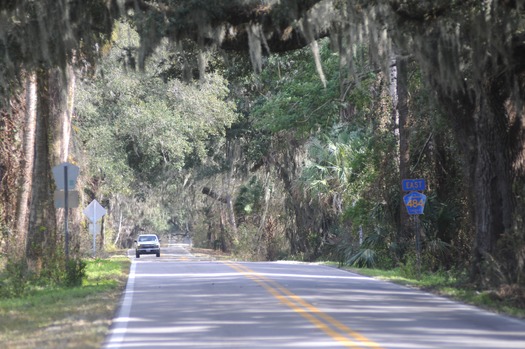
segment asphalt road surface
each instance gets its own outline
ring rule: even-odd
[[[128,282],[119,310],[103,348],[241,348],[245,349],[272,348],[385,348],[434,348],[525,349],[525,321],[499,316],[420,291],[365,277],[326,266],[294,263],[249,263],[216,261],[191,255],[181,245],[162,250],[160,259],[150,254],[133,260]]]

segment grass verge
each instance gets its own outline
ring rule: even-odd
[[[112,258],[87,260],[86,274],[81,287],[67,288],[57,287],[36,289],[29,295],[22,298],[0,299],[0,348],[20,349],[39,348],[100,348],[110,325],[128,276],[130,263],[129,259],[124,257],[114,257]]]
[[[473,305],[497,313],[519,318],[525,319],[525,294],[523,289],[515,288],[507,285],[503,286],[496,290],[478,290],[462,281],[462,276],[446,273],[423,273],[419,278],[411,277],[407,277],[402,269],[385,270],[361,268],[350,268],[343,268],[361,275],[369,276],[402,285],[421,289],[438,295],[447,297],[464,303]]]

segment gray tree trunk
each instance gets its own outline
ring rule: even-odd
[[[50,70],[50,79],[49,83],[50,93],[50,110],[51,126],[50,131],[51,135],[50,164],[53,167],[69,160],[69,148],[71,133],[71,120],[72,116],[75,86],[75,76],[72,67],[69,65],[63,70],[57,68]],[[64,229],[65,209],[56,209],[57,228],[58,232],[57,237],[57,242],[60,246],[64,246],[65,233]],[[71,242],[71,233],[73,225],[69,224],[69,233]],[[71,221],[71,216],[69,216],[69,221]]]
[[[473,251],[473,261],[471,275],[472,281],[483,283],[490,282],[490,277],[486,278],[488,269],[486,262],[492,260],[498,251],[497,244],[503,234],[510,232],[514,219],[516,203],[512,188],[515,183],[512,155],[513,149],[519,148],[516,142],[522,142],[523,128],[513,136],[505,106],[508,102],[504,88],[496,81],[486,80],[483,91],[479,91],[478,97],[474,100],[467,94],[462,95],[456,94],[453,101],[447,94],[440,94],[440,101],[449,114],[456,116],[452,120],[457,139],[466,165],[466,178],[471,180],[467,184],[470,188],[470,199],[473,215],[473,223],[476,233]]]
[[[53,258],[59,248],[63,247],[58,244],[59,240],[56,210],[53,201],[54,181],[52,177],[51,168],[67,159],[70,134],[70,120],[72,112],[72,96],[74,77],[71,70],[67,72],[57,69],[40,68],[36,73],[37,87],[37,115],[35,133],[34,164],[32,178],[33,189],[32,187],[26,252],[29,267],[37,272],[44,266],[45,261]],[[58,220],[63,220],[62,214]]]
[[[19,257],[26,256],[24,252],[26,243],[29,218],[28,214],[29,208],[32,184],[32,174],[34,162],[35,133],[36,129],[37,99],[37,85],[35,73],[30,73],[26,78],[26,95],[25,100],[26,106],[23,135],[22,156],[20,164],[20,169],[18,185],[16,213],[15,214],[15,225],[16,237],[13,242],[14,245],[12,251]]]
[[[50,100],[51,96],[50,89],[50,71],[46,69],[39,69],[36,74],[37,78],[37,92],[38,96],[37,111],[37,119],[35,133],[35,153],[32,181],[33,185],[31,199],[28,234],[26,248],[26,253],[28,265],[31,270],[38,273],[44,265],[44,257],[56,252],[56,227],[57,229],[55,210],[53,200],[52,178],[50,161],[51,157],[50,151],[51,147],[52,124]]]

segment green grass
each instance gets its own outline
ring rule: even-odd
[[[376,278],[407,286],[419,288],[432,293],[451,298],[458,301],[480,307],[490,311],[515,317],[521,318],[525,318],[525,300],[519,293],[505,292],[501,290],[478,290],[464,282],[464,276],[441,272],[435,273],[422,273],[419,278],[414,276],[405,276],[406,272],[402,269],[385,270],[361,268],[353,268],[346,269],[359,274]]]
[[[87,260],[86,275],[80,287],[69,288],[57,287],[42,287],[36,288],[28,295],[22,298],[0,299],[0,348],[99,348],[104,339],[119,301],[121,293],[126,283],[130,262],[128,258],[116,257],[118,258]]]

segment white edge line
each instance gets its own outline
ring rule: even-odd
[[[106,349],[113,348],[119,348],[124,338],[128,323],[133,297],[133,292],[135,280],[135,275],[136,263],[132,261],[132,263],[125,290],[119,309],[118,315],[113,321],[111,326],[109,335],[108,335],[102,348]]]

